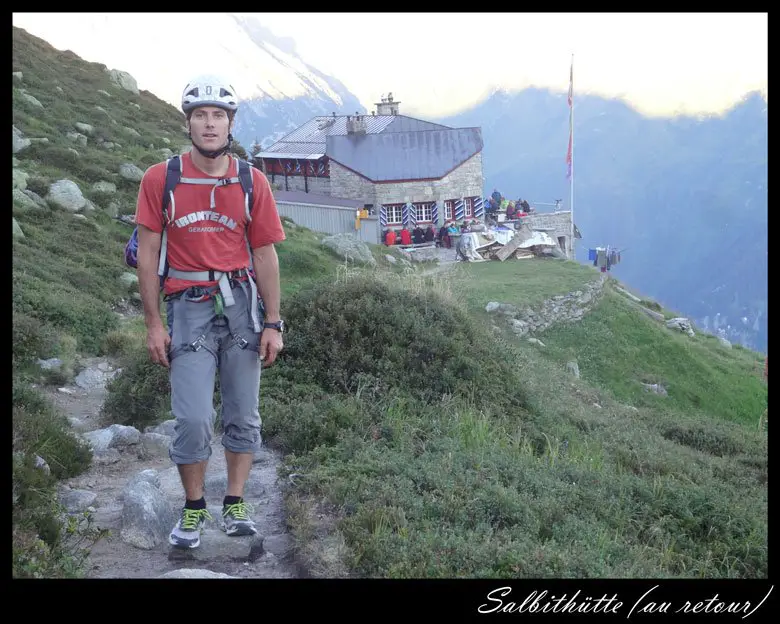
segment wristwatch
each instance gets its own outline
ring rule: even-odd
[[[263,323],[263,328],[269,328],[274,329],[283,334],[286,330],[286,325],[283,319],[276,322],[272,322],[274,323],[266,322]]]

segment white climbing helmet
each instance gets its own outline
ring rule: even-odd
[[[189,82],[182,93],[182,109],[185,114],[199,106],[216,106],[232,112],[236,111],[238,107],[238,98],[232,85],[220,77],[211,75],[197,77]]]

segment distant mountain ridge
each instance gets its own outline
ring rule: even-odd
[[[705,330],[723,329],[729,339],[763,351],[767,346],[767,231],[767,151],[768,147],[767,102],[760,93],[751,93],[722,116],[681,117],[668,119],[646,118],[622,102],[591,95],[575,96],[575,220],[584,238],[578,242],[578,260],[587,262],[587,248],[608,244],[626,249],[621,263],[612,272],[628,285],[691,318]],[[528,88],[513,95],[499,90],[469,111],[436,121],[450,125],[481,125],[485,144],[483,159],[487,194],[496,188],[511,198],[523,197],[540,203],[563,199],[563,208],[570,207],[565,158],[568,135],[568,110],[566,94]]]
[[[236,119],[234,135],[247,149],[255,141],[266,147],[316,115],[366,113],[365,108],[353,94],[338,80],[325,74],[302,60],[297,53],[293,39],[277,37],[254,18],[231,16],[256,46],[265,52],[278,63],[277,71],[288,73],[288,78],[297,80],[305,86],[305,94],[284,97],[261,90],[243,101],[240,115]]]

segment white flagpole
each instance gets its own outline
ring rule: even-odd
[[[576,261],[575,244],[576,239],[575,234],[574,209],[574,101],[573,78],[573,54],[572,54],[570,74],[571,104],[571,129],[570,127],[572,145],[571,154],[571,168],[570,191],[571,234],[571,249],[572,259]]]

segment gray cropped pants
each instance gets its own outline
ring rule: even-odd
[[[203,297],[204,289],[190,289],[167,301],[167,320],[171,340],[169,351],[172,414],[176,422],[169,452],[170,459],[177,464],[191,464],[209,459],[216,415],[214,403],[215,374],[219,371],[223,429],[222,445],[235,453],[254,453],[261,444],[261,420],[259,412],[259,391],[262,364],[259,355],[259,334],[255,333],[249,305],[259,306],[253,299],[249,284],[234,283],[232,288],[235,304],[224,308],[221,315],[216,315],[214,297]],[[216,287],[211,294],[220,292]]]

